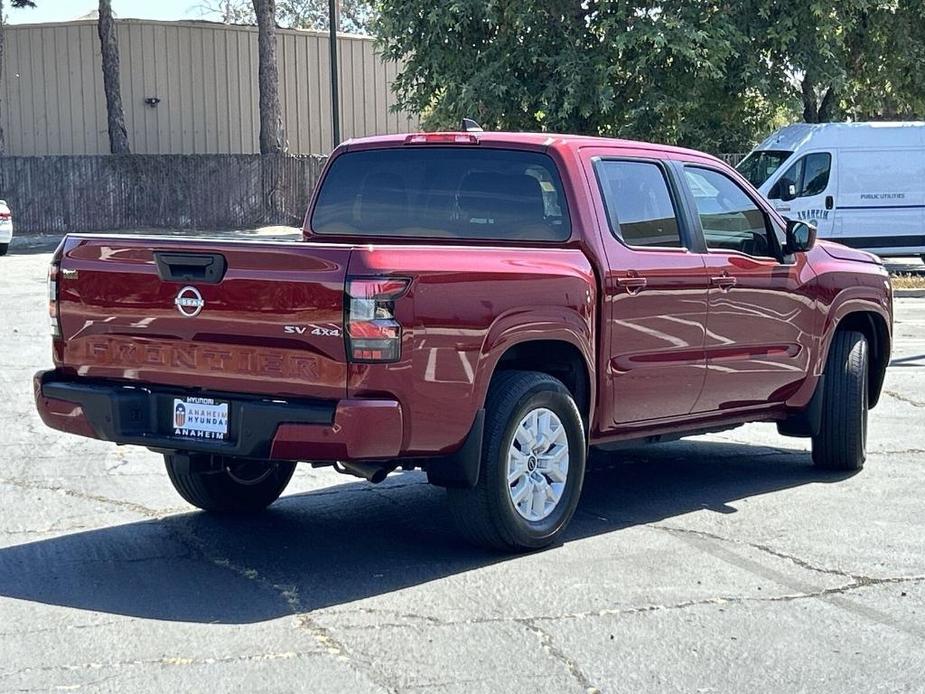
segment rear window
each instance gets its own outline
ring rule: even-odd
[[[324,178],[311,219],[311,228],[315,233],[366,236],[439,237],[484,240],[560,241],[569,238],[570,226],[560,179],[552,159],[543,153],[509,150],[454,147],[408,147],[350,152],[336,158]]]

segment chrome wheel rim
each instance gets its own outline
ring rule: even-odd
[[[547,408],[538,408],[526,413],[517,426],[507,455],[506,476],[510,498],[517,513],[526,520],[533,522],[545,520],[555,509],[561,500],[567,483],[569,463],[569,446],[565,427],[557,415]]]

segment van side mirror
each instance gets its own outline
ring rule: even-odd
[[[785,245],[783,250],[785,255],[809,251],[815,244],[817,233],[816,227],[801,221],[793,220],[788,220],[786,231],[786,238]]]
[[[797,196],[797,194],[795,182],[787,178],[782,178],[779,182],[780,199],[785,202],[793,201]]]

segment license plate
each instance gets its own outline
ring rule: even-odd
[[[173,403],[172,421],[174,436],[202,439],[223,440],[228,439],[228,426],[229,404],[209,398],[174,398]]]

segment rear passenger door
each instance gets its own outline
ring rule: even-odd
[[[687,162],[682,166],[691,208],[697,210],[697,222],[706,246],[703,256],[710,282],[708,328],[705,343],[707,373],[702,394],[695,408],[697,412],[725,411],[746,408],[769,408],[784,402],[793,394],[807,376],[817,321],[816,301],[813,290],[815,276],[803,253],[784,258],[779,257],[785,231],[740,181],[714,164]]]
[[[613,423],[616,427],[686,416],[692,409],[703,385],[705,364],[703,350],[707,305],[707,283],[702,256],[688,249],[692,222],[684,216],[676,180],[665,162],[652,159],[628,157],[596,149],[585,160],[608,266],[604,272],[603,350],[609,351],[609,361],[600,365],[606,376],[605,390],[610,401]]]

